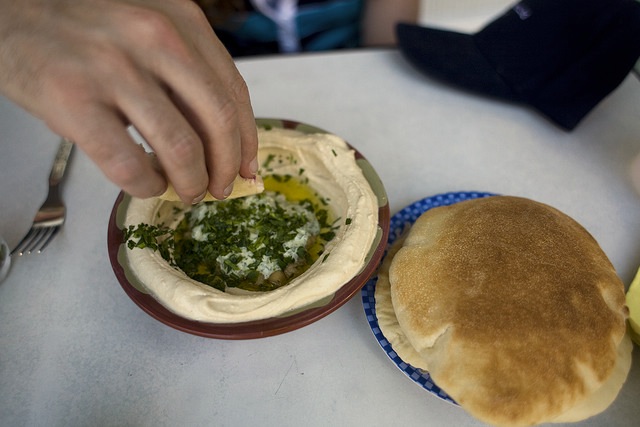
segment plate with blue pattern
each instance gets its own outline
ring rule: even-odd
[[[383,334],[379,326],[376,313],[375,294],[375,288],[378,276],[373,276],[365,285],[361,291],[362,302],[368,323],[376,339],[387,355],[396,366],[413,381],[424,389],[442,399],[451,403],[456,404],[454,400],[434,383],[428,372],[415,367],[403,361],[393,349],[390,343]],[[419,200],[407,206],[391,217],[390,222],[390,229],[387,244],[387,250],[407,227],[411,225],[425,212],[435,207],[452,205],[459,202],[467,200],[493,196],[493,193],[479,192],[453,192],[436,195]]]

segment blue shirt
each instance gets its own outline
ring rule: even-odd
[[[360,31],[363,8],[363,0],[299,0],[295,20],[295,26],[297,30],[297,37],[300,51],[316,51],[347,48],[354,48],[360,46]],[[247,1],[247,11],[234,15],[222,26],[215,28],[216,34],[228,49],[232,56],[240,56],[281,53],[278,35],[278,23],[258,11]]]

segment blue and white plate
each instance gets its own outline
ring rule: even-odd
[[[376,339],[392,362],[413,381],[426,390],[446,401],[455,404],[455,401],[435,384],[428,373],[403,361],[393,349],[390,343],[384,336],[379,327],[378,320],[376,315],[375,288],[377,281],[377,276],[373,276],[365,285],[361,292],[362,300],[366,317]],[[495,194],[482,192],[455,192],[431,196],[415,202],[407,206],[391,217],[389,235],[387,243],[387,249],[402,234],[406,227],[412,225],[420,215],[434,207],[451,205],[466,200],[487,197]]]

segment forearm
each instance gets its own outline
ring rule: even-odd
[[[398,22],[403,22],[416,23],[419,11],[419,0],[367,0],[363,19],[362,38],[364,46],[378,46],[393,45],[396,43],[395,32],[395,27]]]

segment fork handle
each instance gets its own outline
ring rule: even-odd
[[[70,154],[73,148],[73,142],[66,138],[62,138],[53,164],[49,179],[49,185],[54,186],[58,185],[64,175]]]

